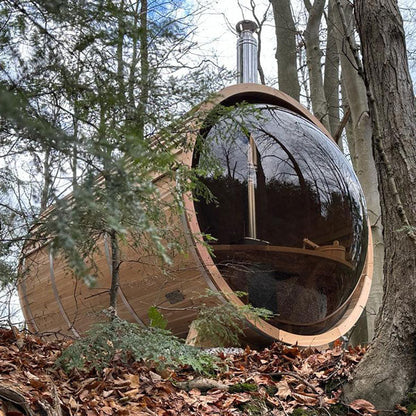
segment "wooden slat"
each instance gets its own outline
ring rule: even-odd
[[[35,333],[39,332],[37,325],[32,313],[27,296],[26,284],[25,282],[26,278],[25,273],[25,259],[23,258],[19,266],[19,275],[20,275],[18,287],[18,292],[25,320],[28,325],[30,330]]]
[[[49,252],[49,261],[50,275],[50,279],[55,298],[56,301],[62,316],[68,327],[72,332],[75,336],[77,339],[80,336],[78,332],[74,326],[69,320],[67,315],[64,309],[60,298],[57,289],[55,279],[54,269],[54,265],[52,249],[50,249]]]

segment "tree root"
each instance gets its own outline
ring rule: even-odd
[[[35,416],[38,414],[32,410],[32,409],[29,401],[25,395],[15,387],[7,386],[9,385],[0,384],[0,399],[8,409],[9,412],[12,406],[15,411],[16,410],[27,416]],[[62,411],[56,387],[53,383],[51,386],[51,390],[53,401],[53,405],[52,405],[45,401],[37,401],[38,406],[41,408],[45,416],[62,416]],[[2,415],[1,411],[0,415]]]
[[[225,390],[226,391],[228,390],[229,386],[212,379],[202,378],[198,378],[184,382],[175,382],[175,386],[186,391],[189,391],[193,389],[197,389],[201,391],[207,391],[211,389]]]
[[[15,388],[12,389],[10,386],[0,385],[0,398],[7,404],[11,404],[15,407],[22,411],[24,411],[26,415],[31,416],[35,416],[35,413],[31,409],[30,404],[26,397]]]

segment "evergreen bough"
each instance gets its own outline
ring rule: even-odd
[[[150,366],[161,370],[167,368],[180,369],[184,367],[190,367],[198,373],[207,374],[214,372],[217,368],[217,358],[194,347],[187,345],[180,339],[172,335],[170,331],[164,329],[152,327],[147,328],[116,318],[108,322],[95,324],[82,338],[75,341],[66,349],[58,359],[56,364],[67,372],[74,369],[95,370],[99,373],[105,368],[110,366],[112,360],[116,355],[126,362],[130,359],[144,362]]]

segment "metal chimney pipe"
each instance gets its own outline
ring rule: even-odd
[[[257,73],[258,69],[257,54],[257,42],[253,35],[258,27],[254,21],[244,20],[237,23],[236,29],[239,36],[237,42],[237,83],[257,83]],[[248,216],[247,221],[248,229],[246,230],[248,234],[245,238],[246,244],[258,244],[257,234],[256,217],[256,180],[257,158],[257,150],[254,138],[250,133],[247,150],[248,174],[248,181],[247,185],[248,197]]]
[[[237,42],[237,83],[257,83],[258,81],[257,75],[258,71],[257,52],[257,42],[253,35],[253,33],[257,30],[258,26],[255,22],[248,20],[244,20],[237,23],[236,30],[239,35]]]

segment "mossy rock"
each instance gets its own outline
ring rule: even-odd
[[[297,408],[292,412],[292,416],[319,416],[320,414],[318,410],[312,409]]]
[[[228,388],[229,393],[233,393],[252,392],[257,392],[258,390],[258,385],[253,383],[239,383],[231,386]]]
[[[263,416],[268,415],[270,414],[270,410],[267,405],[267,404],[264,399],[260,398],[255,398],[249,402],[244,404],[244,406],[242,406],[242,410],[243,410],[245,415],[252,416]]]
[[[266,391],[269,396],[273,396],[277,393],[278,389],[278,388],[273,385],[266,385],[268,386],[264,386]]]
[[[292,416],[328,416],[329,413],[332,416],[346,416],[348,413],[348,407],[342,404],[337,404],[331,406],[328,410],[320,409],[315,409],[311,408],[307,409],[301,407],[297,408],[292,412]]]

